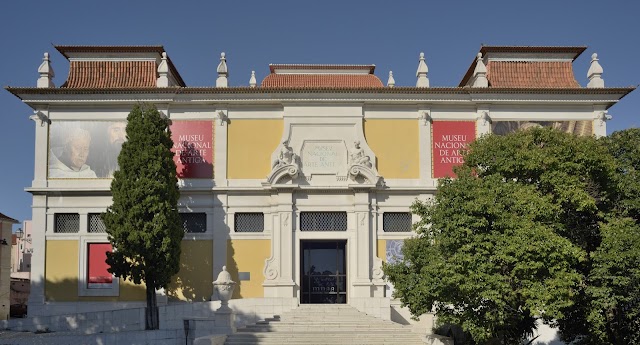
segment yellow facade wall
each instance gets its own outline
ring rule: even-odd
[[[379,240],[381,239],[377,240],[377,257],[381,259],[382,259],[383,262],[386,262],[386,240]]]
[[[45,256],[45,297],[47,301],[78,301],[78,288],[79,246],[77,240],[57,240],[55,241],[46,241]]]
[[[228,241],[227,254],[227,268],[233,280],[239,283],[234,292],[233,299],[244,298],[253,298],[264,297],[264,290],[262,285],[264,281],[263,271],[265,260],[270,257],[270,240],[247,240],[237,239]],[[250,275],[250,280],[238,280],[238,272],[248,272]]]
[[[119,284],[119,291],[120,295],[117,297],[97,297],[78,296],[78,290],[79,245],[78,240],[46,240],[45,263],[45,297],[47,301],[67,302],[86,301],[106,302],[121,301],[145,301],[145,288],[144,284],[136,285],[132,282],[120,279]]]
[[[278,146],[282,136],[283,130],[283,121],[280,119],[266,119],[262,120],[250,119],[234,119],[228,124],[227,169],[227,179],[264,179],[271,172],[271,155]]]
[[[213,242],[210,240],[183,240],[181,248],[180,267],[180,271],[173,277],[167,291],[169,297],[174,300],[193,301],[197,302],[209,300],[213,292],[213,287],[212,282],[214,281],[212,264]]]
[[[384,178],[401,179],[416,179],[420,177],[419,164],[419,128],[417,120],[407,119],[367,119],[364,123],[364,130],[367,143],[377,157],[377,170]]]

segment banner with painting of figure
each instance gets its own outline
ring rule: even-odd
[[[49,140],[49,151],[48,178],[82,179],[91,178],[111,178],[118,167],[117,158],[121,150],[122,145],[126,139],[126,122],[106,121],[55,121],[50,125]]]
[[[453,167],[463,163],[462,151],[466,149],[468,144],[476,139],[476,123],[473,121],[433,121],[432,126],[432,148],[433,178],[455,177],[453,171]]]
[[[505,135],[520,130],[537,127],[549,127],[568,133],[570,133],[582,136],[589,136],[593,134],[592,127],[592,121],[494,121],[492,124],[492,133],[499,135]]]
[[[126,140],[126,121],[54,121],[50,126],[49,136],[48,179],[75,179],[112,178],[114,172],[119,169],[117,160],[123,144]],[[170,127],[174,144],[172,151],[175,155],[174,160],[177,166],[177,174],[179,178],[213,178],[213,121],[186,121],[174,121]]]
[[[177,176],[180,178],[213,178],[213,139],[214,123],[210,120],[186,120],[182,121],[172,121],[170,128],[174,145],[172,149],[177,169]]]

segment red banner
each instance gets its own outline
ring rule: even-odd
[[[113,276],[108,271],[109,266],[106,262],[107,257],[106,253],[112,251],[112,247],[110,243],[90,243],[87,248],[88,252],[88,281],[87,288],[99,288],[110,287],[113,281]]]
[[[174,121],[170,127],[174,144],[172,150],[177,168],[177,176],[180,178],[213,178],[213,121],[208,120],[204,121]]]
[[[433,178],[454,177],[453,167],[463,164],[463,159],[460,151],[466,149],[468,143],[472,142],[476,137],[476,126],[475,122],[465,121],[434,121],[432,124],[432,146]]]

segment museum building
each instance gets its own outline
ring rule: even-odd
[[[403,239],[411,237],[414,218],[409,209],[415,199],[426,200],[435,194],[438,178],[453,176],[452,168],[463,161],[459,150],[481,135],[498,135],[533,126],[546,126],[581,135],[606,136],[607,110],[633,89],[605,87],[597,54],[592,55],[589,71],[578,71],[578,75],[586,75],[584,88],[574,77],[573,62],[587,47],[482,46],[467,70],[457,87],[431,87],[424,54],[417,61],[416,86],[398,86],[389,72],[386,84],[375,74],[375,65],[270,64],[268,75],[259,83],[252,72],[247,86],[230,86],[226,56],[221,55],[214,87],[188,87],[162,46],[55,46],[69,62],[68,78],[57,88],[53,82],[53,68],[46,52],[38,71],[37,87],[7,87],[9,91],[33,109],[35,137],[35,176],[27,191],[33,195],[33,248],[29,316],[145,306],[145,288],[110,276],[104,260],[111,248],[100,216],[111,203],[110,184],[122,143],[126,140],[126,117],[136,102],[151,102],[170,120],[181,195],[179,205],[185,231],[182,247],[181,269],[167,290],[157,291],[163,304],[196,303],[214,300],[212,282],[225,265],[238,286],[230,304],[239,310],[258,310],[265,305],[278,305],[285,309],[308,303],[346,303],[362,311],[388,319],[392,309],[400,307],[391,298],[381,267],[383,261],[398,259]]]

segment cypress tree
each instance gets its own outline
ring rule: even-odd
[[[146,315],[146,329],[159,329],[158,311],[155,291],[159,288],[166,288],[172,276],[178,272],[182,239],[184,234],[181,224],[177,206],[179,191],[177,184],[176,169],[171,150],[173,144],[169,127],[169,120],[162,116],[155,106],[147,104],[139,104],[134,107],[127,117],[127,140],[123,145],[118,160],[119,170],[115,172],[111,185],[113,204],[108,209],[103,218],[107,229],[108,237],[114,249],[112,253],[108,253],[106,262],[110,265],[109,271],[116,276],[132,281],[136,284],[145,283],[147,304]]]

